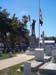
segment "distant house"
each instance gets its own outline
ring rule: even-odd
[[[54,45],[55,44],[55,40],[44,40],[45,45]],[[42,42],[44,41],[40,40],[40,44],[44,43]]]
[[[55,43],[55,40],[44,40],[44,44],[45,43],[48,44],[53,43],[51,44]],[[40,41],[41,44],[43,41],[41,40]]]

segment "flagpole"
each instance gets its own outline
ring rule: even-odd
[[[39,49],[40,47],[40,22],[39,25],[39,30],[38,28],[39,32]],[[39,20],[40,18],[40,0],[39,1]]]

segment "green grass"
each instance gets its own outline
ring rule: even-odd
[[[20,66],[22,64],[17,64],[17,65],[10,67],[1,71],[0,71],[0,75],[1,75],[1,74],[4,75],[22,75],[22,72],[18,72],[16,71]],[[2,74],[2,73],[3,73],[4,74]]]
[[[1,60],[5,59],[10,58],[9,54],[2,54],[4,55],[0,56],[0,60]],[[15,54],[13,54],[13,57],[17,55]]]
[[[18,72],[15,70],[20,69],[20,67],[23,63],[20,64],[18,64],[8,68],[0,71],[0,75],[23,75],[23,72]],[[36,73],[32,73],[32,75],[36,75]],[[30,61],[33,60],[32,58]]]
[[[10,67],[1,71],[0,70],[0,75],[23,75],[23,72],[17,72],[16,70],[20,68],[21,67],[19,66],[23,64],[18,64],[17,65]],[[32,73],[32,75],[36,75],[36,73]]]

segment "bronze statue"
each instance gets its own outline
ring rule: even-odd
[[[35,35],[35,26],[36,20],[33,20],[31,27],[32,25],[32,35]]]

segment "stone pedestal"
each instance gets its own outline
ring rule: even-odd
[[[31,35],[30,40],[30,48],[36,48],[36,36],[35,35]]]
[[[44,49],[42,48],[36,48],[35,51],[35,60],[40,61],[44,61]]]
[[[24,65],[23,75],[31,75],[31,66],[30,62],[25,62]]]
[[[30,46],[30,51],[34,51],[37,46],[38,48],[38,45],[36,40],[36,36],[35,35],[31,35],[30,38],[30,43],[29,48]]]
[[[36,37],[35,35],[31,35],[30,38],[30,43],[28,48],[26,52],[26,54],[34,55],[35,53],[35,48],[39,47],[38,46],[37,42]]]

